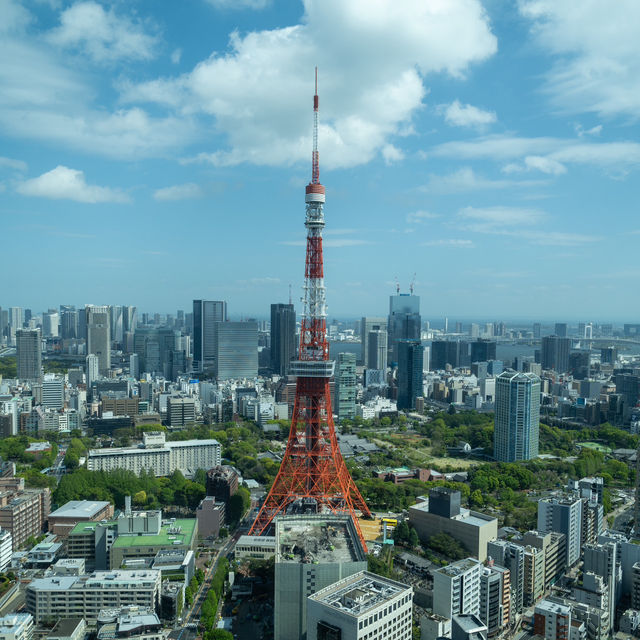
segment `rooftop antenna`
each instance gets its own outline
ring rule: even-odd
[[[417,273],[414,273],[413,276],[412,280],[409,287],[410,291],[410,294],[413,295],[416,278]]]
[[[396,286],[396,293],[399,294],[400,292],[400,286],[399,281],[397,276],[394,277],[394,278]]]

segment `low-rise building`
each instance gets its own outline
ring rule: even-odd
[[[83,618],[69,618],[58,620],[58,621],[53,629],[47,637],[47,640],[84,640],[86,631],[86,623]]]
[[[409,507],[409,520],[423,542],[427,542],[432,536],[443,532],[448,534],[462,544],[469,554],[482,562],[487,559],[487,543],[497,537],[498,522],[496,518],[460,507],[460,492],[453,490],[439,487],[431,490],[429,499]]]
[[[12,537],[11,532],[0,528],[0,573],[4,572],[11,563],[12,553]]]
[[[178,469],[186,475],[191,475],[198,469],[209,469],[220,464],[221,460],[221,444],[213,439],[207,440],[165,441],[164,433],[144,433],[143,446],[123,448],[90,449],[86,468],[93,471],[110,471],[116,469],[127,469],[139,474],[142,470],[154,472],[157,477],[168,476]]]
[[[50,513],[48,517],[49,531],[60,537],[67,537],[69,533],[75,526],[78,522],[91,521],[98,522],[104,520],[110,520],[113,516],[113,505],[107,501],[75,500],[68,502],[64,505],[55,511]]]
[[[82,617],[90,624],[96,622],[102,609],[132,605],[154,610],[159,606],[160,599],[161,577],[160,571],[155,570],[135,571],[121,571],[99,571],[87,576],[55,576],[35,579],[26,586],[26,610],[33,616],[36,623],[49,622],[62,618]]]
[[[116,640],[122,638],[133,640],[165,640],[167,634],[162,629],[162,625],[155,610],[129,606],[125,607],[104,610],[100,612],[97,624],[97,640]]]
[[[31,613],[12,613],[0,618],[0,638],[3,640],[31,640],[33,636],[33,632],[34,622]]]
[[[242,535],[238,540],[235,547],[235,559],[240,562],[247,560],[264,560],[274,556],[276,549],[276,540],[275,536],[256,536]]]
[[[366,638],[387,638],[410,639],[412,630],[412,613],[413,587],[364,571],[338,581],[310,596],[307,605],[307,640],[323,640],[327,638],[340,638],[358,640]]]

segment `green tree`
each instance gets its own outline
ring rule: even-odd
[[[409,545],[410,547],[415,548],[419,546],[420,542],[419,537],[416,530],[413,526],[411,526],[409,532]]]

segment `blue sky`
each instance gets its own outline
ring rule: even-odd
[[[228,0],[77,2],[4,0],[0,5],[0,209],[3,275],[0,305],[42,309],[62,303],[135,304],[142,310],[166,312],[190,308],[192,298],[227,299],[231,316],[266,316],[269,303],[287,300],[289,283],[299,299],[304,267],[304,187],[310,176],[313,68],[319,66],[321,181],[327,186],[325,270],[330,316],[385,315],[396,276],[405,292],[414,274],[424,317],[541,318],[636,321],[638,317],[638,191],[640,86],[639,3],[635,0],[523,0],[517,3],[498,0],[320,0],[294,1]]]

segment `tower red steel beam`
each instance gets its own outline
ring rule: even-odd
[[[288,508],[298,500],[309,500],[319,512],[351,514],[359,536],[365,549],[366,545],[356,517],[356,510],[369,517],[370,512],[347,468],[338,446],[333,420],[329,382],[334,372],[335,363],[329,359],[329,348],[326,331],[326,297],[323,268],[322,231],[325,225],[323,210],[325,190],[319,179],[317,67],[316,69],[314,104],[312,178],[305,192],[306,212],[305,225],[307,232],[304,296],[298,360],[291,363],[291,373],[297,376],[294,408],[288,442],[278,474],[250,530],[250,535],[264,535],[270,530],[274,517],[287,513]]]

